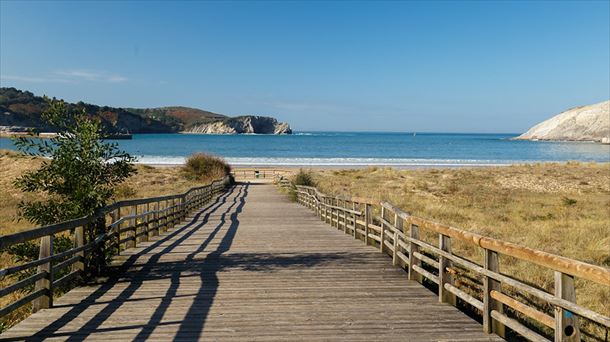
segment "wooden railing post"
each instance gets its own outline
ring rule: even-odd
[[[438,293],[440,302],[448,303],[455,306],[456,304],[456,296],[444,288],[444,285],[448,283],[448,284],[453,285],[453,275],[446,270],[452,265],[450,261],[445,257],[439,255],[439,267],[438,271],[439,277],[439,282]],[[439,233],[439,248],[446,252],[451,253],[451,241],[450,237]]]
[[[396,260],[394,261],[394,265],[397,265],[402,262],[400,260],[397,256],[397,253],[402,249],[398,243],[399,235],[395,233],[395,241],[394,248],[395,250]],[[396,214],[395,216],[395,220],[396,232],[403,232],[404,220]]]
[[[371,218],[371,206],[369,203],[365,203],[364,218],[364,241],[365,245],[369,245],[369,225]]]
[[[483,279],[483,285],[484,289],[483,294],[483,302],[484,306],[483,315],[483,327],[485,332],[489,334],[494,333],[502,337],[505,337],[505,326],[491,317],[491,312],[494,310],[503,313],[503,305],[491,297],[491,291],[496,291],[501,292],[501,288],[500,283],[491,277],[485,276]],[[495,273],[499,273],[499,260],[497,252],[485,249],[484,263],[485,269],[486,269]]]
[[[43,296],[36,298],[33,302],[33,312],[36,312],[42,309],[50,308],[53,304],[53,289],[52,285],[53,279],[53,271],[51,261],[38,266],[37,273],[45,272],[47,276],[35,282],[35,291],[41,290],[45,290],[45,294]],[[53,253],[53,235],[49,235],[41,238],[40,242],[39,259],[50,257]]]
[[[575,314],[558,306],[555,306],[555,342],[580,341],[580,333],[578,319]],[[555,296],[558,298],[570,301],[576,303],[576,295],[574,285],[574,277],[571,276],[558,271],[554,271],[555,287]]]
[[[121,229],[123,224],[122,223],[118,223],[116,227],[117,233],[117,255],[120,255],[121,247]],[[121,217],[121,207],[120,205],[117,209],[116,214],[115,221],[119,220]]]
[[[392,263],[395,267],[398,263],[397,253],[398,247],[398,235],[397,231],[394,231],[393,238],[393,246]]]
[[[421,283],[422,279],[421,275],[414,270],[413,266],[420,266],[421,262],[419,259],[414,256],[414,253],[419,251],[419,246],[412,242],[409,242],[409,247],[408,254],[409,252],[408,261],[409,259],[408,278],[410,280],[415,280]],[[419,240],[419,227],[411,223],[409,229],[409,234],[410,238],[415,240]]]
[[[335,228],[339,228],[339,220],[334,217],[339,217],[339,215],[336,208],[337,206],[337,200],[336,198],[332,198],[331,197],[330,202],[333,207],[331,208],[330,209],[330,225],[333,226],[333,223],[334,225]],[[335,223],[334,224],[333,221],[334,220]]]
[[[153,210],[152,217],[153,227],[151,233],[152,236],[158,236],[160,232],[159,231],[158,212],[157,212],[159,208],[158,203],[158,201],[153,203]]]
[[[379,248],[381,253],[383,253],[384,249],[385,229],[385,222],[384,224],[385,218],[385,209],[382,205],[381,208],[381,219],[382,219],[380,223],[380,244]]]
[[[129,229],[127,232],[127,236],[131,239],[126,241],[125,246],[126,249],[135,247],[136,245],[136,241],[135,236],[136,230],[135,226],[136,226],[136,218],[132,218],[127,220]],[[136,212],[132,205],[129,212],[128,216],[133,216]]]
[[[355,212],[357,208],[357,206],[355,202],[352,202],[352,210],[354,211],[351,216],[353,227],[353,235],[354,239],[358,239],[357,234],[357,225],[356,220],[357,222],[357,217]]]
[[[338,217],[338,222],[341,222],[343,232],[345,233],[346,232],[345,217],[345,211],[344,209],[340,209],[338,212],[338,216],[341,216],[341,221]],[[341,208],[345,208],[345,200],[339,200],[339,205]]]
[[[146,203],[146,205],[144,209],[146,213],[144,216],[143,229],[144,227],[144,233],[141,237],[141,241],[145,242],[148,241],[149,237],[150,229],[150,213],[149,215],[150,208],[149,203]]]
[[[329,223],[330,221],[328,219],[328,199],[327,197],[323,197],[324,209],[324,221],[325,223]]]
[[[76,248],[84,246],[84,226],[80,226],[74,229],[74,247]],[[84,250],[76,253],[80,258],[80,259],[72,265],[72,271],[76,271],[80,272],[81,277],[84,273],[84,261],[85,255]]]

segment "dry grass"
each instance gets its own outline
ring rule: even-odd
[[[372,168],[356,170],[333,170],[319,171],[314,175],[320,190],[328,194],[367,197],[376,201],[385,200],[415,215],[492,237],[601,266],[610,267],[610,164],[578,163],[572,162],[565,164],[553,163],[492,168],[409,170],[398,170],[387,168]],[[610,315],[610,288],[584,281],[577,281],[577,302],[605,315]],[[510,258],[504,258],[502,262],[503,272],[550,290],[553,286],[552,273]],[[461,244],[458,249],[474,260],[482,261],[481,251]]]

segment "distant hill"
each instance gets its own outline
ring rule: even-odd
[[[573,108],[563,112],[530,128],[527,132],[516,138],[523,140],[553,140],[576,141],[594,141],[608,143],[610,142],[610,116],[609,105],[610,101],[606,101],[601,103]]]
[[[206,124],[212,122],[224,120],[229,117],[224,115],[189,107],[175,106],[169,106],[171,107],[149,108],[145,109],[131,108],[127,108],[126,110],[144,117],[159,121],[171,127],[176,131],[182,131],[199,124]]]
[[[83,108],[91,116],[99,117],[106,131],[110,133],[170,133],[181,132],[205,134],[234,134],[247,133],[270,134],[291,134],[290,127],[285,123],[279,123],[275,118],[260,116],[246,116],[232,117],[199,109],[179,106],[154,108],[120,108],[100,106],[79,102],[75,104],[68,104],[72,109]],[[0,88],[0,130],[7,131],[18,131],[28,128],[33,128],[47,132],[55,131],[54,127],[48,126],[41,121],[41,114],[47,107],[43,97],[37,96],[28,91],[23,91],[13,88]]]

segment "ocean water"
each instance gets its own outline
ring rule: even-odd
[[[195,152],[205,152],[221,156],[234,165],[313,166],[349,166],[386,165],[399,167],[455,166],[500,165],[546,161],[568,161],[572,160],[610,162],[610,145],[582,142],[563,142],[521,141],[509,140],[517,134],[486,134],[404,133],[336,132],[298,132],[292,135],[197,135],[175,134],[135,134],[132,140],[120,140],[116,141],[122,149],[137,156],[140,163],[155,164],[182,164],[186,157]],[[0,148],[14,149],[10,139],[1,138]]]

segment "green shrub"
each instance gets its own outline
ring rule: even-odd
[[[88,116],[84,109],[72,109],[60,100],[45,98],[49,108],[41,114],[41,119],[48,125],[58,129],[58,134],[50,139],[44,139],[21,137],[14,139],[14,144],[20,152],[30,156],[46,157],[38,169],[29,170],[15,180],[14,185],[21,191],[38,195],[35,200],[22,200],[18,206],[18,216],[35,224],[43,226],[91,215],[104,206],[114,195],[116,187],[136,172],[133,162],[136,158],[121,150],[116,143],[109,143],[104,140],[106,134],[100,121]],[[87,254],[85,262],[88,276],[100,274],[110,257],[103,245]],[[38,258],[38,244],[32,241],[12,246],[6,250],[16,262],[27,262]],[[105,231],[105,224],[102,218],[85,226],[85,243],[89,243]],[[58,235],[54,244],[54,253],[60,253],[72,247],[70,237]]]
[[[301,168],[298,173],[294,176],[293,185],[298,185],[309,186],[315,187],[316,185],[313,175],[310,171],[306,171]],[[290,201],[297,202],[297,195],[296,188],[293,186],[289,189],[288,196]]]
[[[204,181],[208,180],[222,178],[231,173],[231,166],[221,158],[203,153],[196,153],[187,158],[186,162],[183,168],[183,174],[187,179]]]
[[[295,186],[296,185],[310,186],[315,187],[316,185],[313,175],[310,171],[305,171],[302,169],[296,174],[294,182]]]

